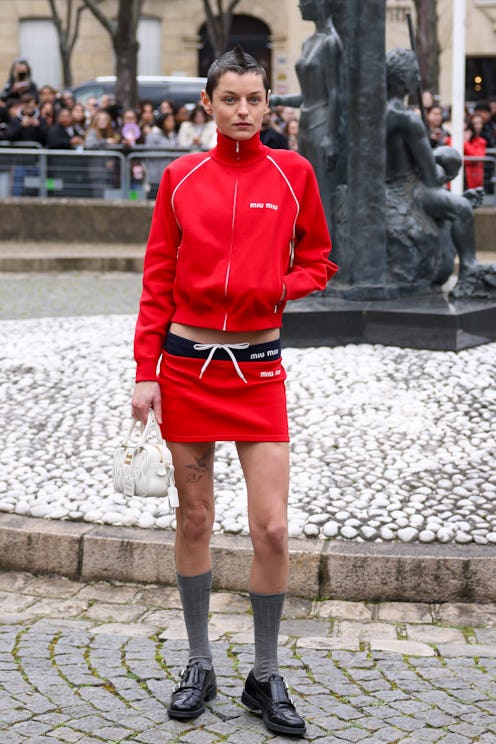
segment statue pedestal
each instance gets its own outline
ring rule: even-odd
[[[337,298],[313,296],[289,303],[285,311],[282,338],[284,345],[298,347],[321,346],[336,346],[361,343],[378,344],[401,347],[449,351],[455,351],[496,341],[496,301],[461,299],[450,301],[440,293],[395,299],[354,301]]]

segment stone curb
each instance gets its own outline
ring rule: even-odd
[[[86,243],[66,244],[53,242],[47,243],[25,242],[21,243],[5,242],[0,241],[0,272],[18,273],[64,271],[91,271],[98,272],[115,271],[142,272],[145,247],[145,241],[139,244],[100,244]]]
[[[438,545],[383,543],[349,543],[341,541],[290,539],[290,572],[289,595],[312,599],[333,599],[359,601],[451,602],[456,601],[485,602],[496,601],[496,546]],[[26,517],[10,514],[0,514],[0,569],[60,575],[81,580],[112,580],[175,585],[174,550],[174,532],[109,526]],[[242,591],[246,589],[252,552],[250,537],[214,535],[211,542],[215,590]]]

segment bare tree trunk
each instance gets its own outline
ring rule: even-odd
[[[98,6],[99,0],[82,0],[85,4],[110,35],[116,59],[116,100],[122,105],[124,109],[136,107],[138,101],[137,92],[137,61],[139,45],[137,38],[137,29],[143,3],[143,0],[119,0],[117,19],[113,20],[106,16]]]
[[[423,89],[429,90],[435,94],[439,92],[439,62],[440,48],[438,36],[437,15],[437,0],[415,0],[416,15],[417,17],[416,40],[417,53]]]
[[[240,0],[229,0],[226,8],[223,7],[223,0],[216,0],[216,10],[212,6],[212,0],[203,0],[204,7],[207,21],[207,33],[214,52],[215,59],[221,56],[227,49],[232,20],[235,7],[239,4]]]
[[[70,88],[72,85],[72,78],[71,59],[74,46],[78,37],[81,14],[86,5],[80,3],[75,12],[73,0],[66,0],[66,4],[65,23],[61,16],[55,0],[48,0],[52,18],[57,34],[62,66],[63,87]]]

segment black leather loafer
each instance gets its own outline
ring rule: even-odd
[[[251,671],[245,684],[241,700],[250,710],[261,713],[265,725],[270,731],[303,737],[306,732],[305,722],[297,713],[294,705],[289,696],[287,687],[281,675],[273,674],[267,682],[259,682]]]
[[[209,670],[205,669],[198,661],[189,665],[182,671],[179,682],[172,694],[170,704],[168,708],[168,714],[170,718],[179,719],[193,719],[203,713],[205,709],[204,702],[214,699],[217,692],[216,677],[213,668]]]

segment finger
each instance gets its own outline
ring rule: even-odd
[[[154,399],[153,404],[153,409],[154,413],[157,423],[161,424],[162,423],[162,419],[161,400],[159,395],[158,397]]]

